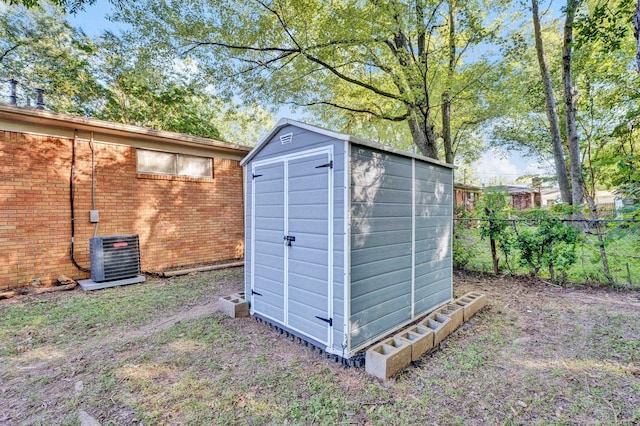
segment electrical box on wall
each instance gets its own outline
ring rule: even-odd
[[[97,210],[90,210],[90,223],[98,223],[99,221],[99,211]]]

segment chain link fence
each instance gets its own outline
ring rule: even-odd
[[[601,284],[627,288],[640,289],[640,221],[632,219],[570,220],[558,220],[552,223],[520,219],[493,219],[464,217],[454,219],[453,260],[454,268],[493,274],[530,275],[560,283],[565,282]]]

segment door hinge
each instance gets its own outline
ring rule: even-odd
[[[255,178],[263,176],[262,174],[252,174],[252,178],[255,179]]]
[[[327,167],[332,169],[333,167],[333,161],[329,161],[331,162],[321,165],[314,167],[317,168],[325,168]]]
[[[316,318],[323,321],[328,323],[331,327],[332,325],[332,318],[324,318],[317,316],[314,317]]]
[[[253,295],[263,296],[261,295],[263,294],[256,292],[255,292],[252,288],[251,293]]]

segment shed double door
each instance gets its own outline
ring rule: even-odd
[[[251,299],[253,312],[274,320],[293,330],[306,336],[319,343],[330,345],[331,311],[332,311],[330,277],[332,253],[331,240],[332,202],[331,191],[333,175],[332,153],[328,150],[303,153],[255,163],[252,169],[253,183],[252,187],[253,211],[252,265],[253,269]]]

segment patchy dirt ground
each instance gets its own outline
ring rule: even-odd
[[[0,326],[0,424],[90,424],[92,419],[102,424],[451,424],[640,424],[640,293],[588,288],[561,288],[538,281],[457,274],[453,285],[456,296],[474,290],[488,294],[489,306],[447,339],[438,350],[386,383],[367,376],[363,369],[343,368],[250,318],[228,319],[217,310],[217,298],[242,289],[242,268],[222,273],[208,273],[83,294],[80,290],[0,302],[0,316],[6,320]]]

